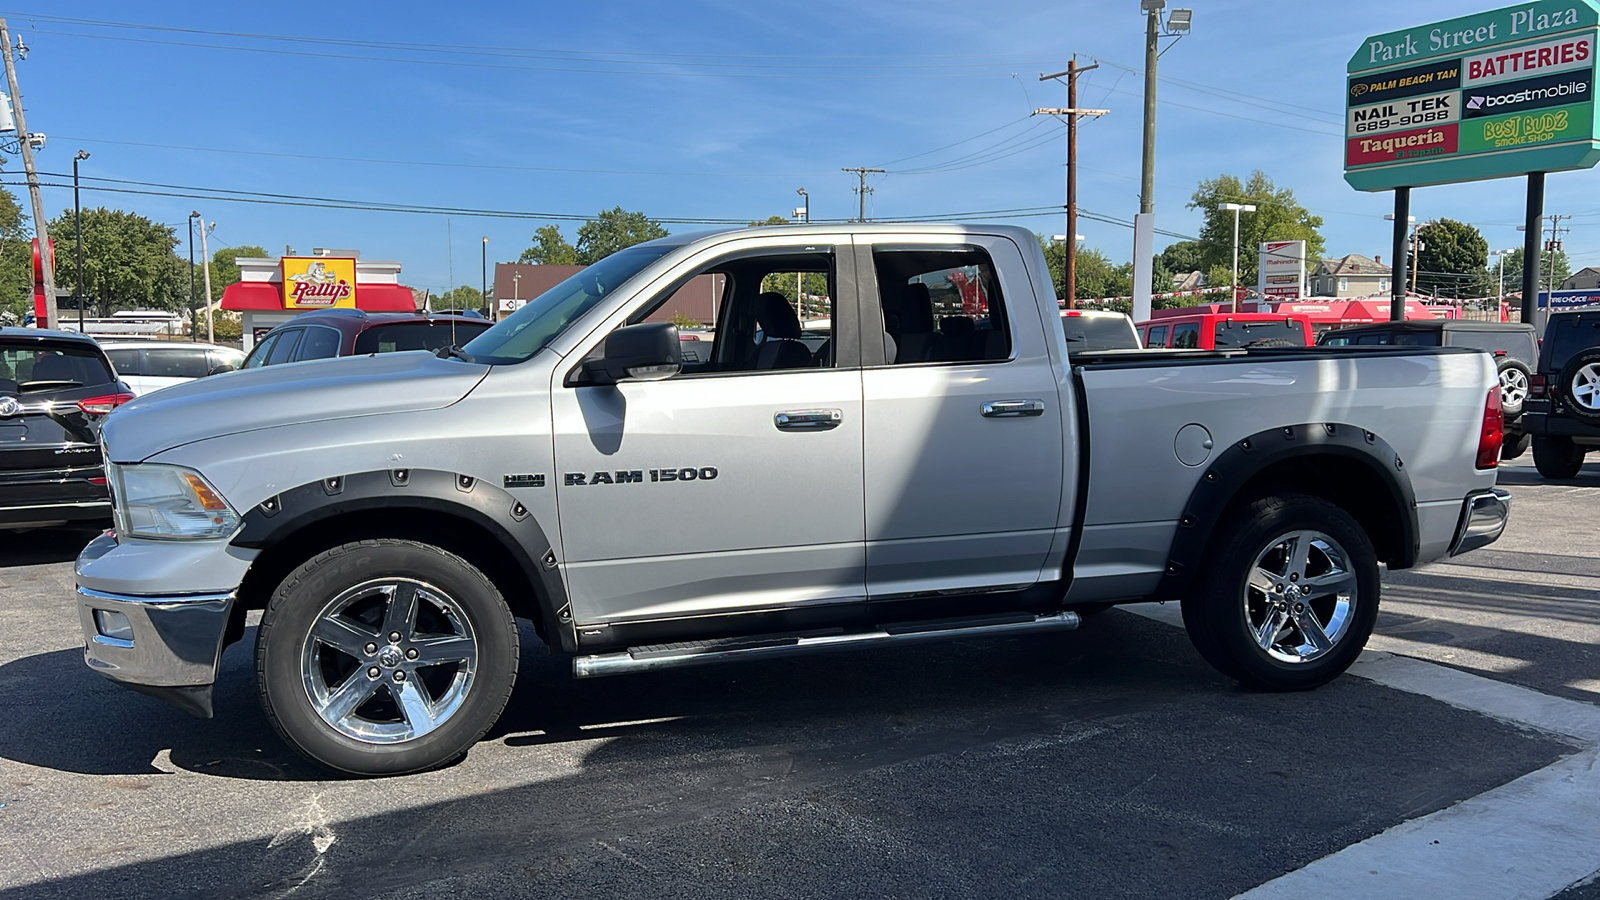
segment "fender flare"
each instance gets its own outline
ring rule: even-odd
[[[319,522],[344,514],[402,507],[440,512],[468,520],[484,529],[508,552],[536,590],[535,601],[555,650],[575,650],[577,642],[570,607],[551,540],[524,504],[506,490],[473,476],[436,470],[396,469],[329,477],[295,487],[263,500],[243,515],[243,525],[230,544],[263,551]]]
[[[1234,443],[1207,466],[1183,509],[1168,557],[1168,564],[1154,600],[1179,599],[1202,566],[1205,551],[1220,520],[1250,480],[1273,465],[1300,458],[1328,456],[1357,461],[1389,488],[1389,504],[1400,532],[1399,557],[1390,561],[1390,568],[1401,569],[1414,565],[1421,548],[1414,491],[1400,455],[1380,436],[1353,425],[1325,423],[1288,426],[1261,431]]]

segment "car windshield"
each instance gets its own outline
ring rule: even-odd
[[[487,322],[462,322],[451,320],[385,323],[364,330],[355,338],[354,355],[412,350],[427,350],[434,351],[447,346],[461,346],[490,328]]]
[[[464,349],[477,361],[492,364],[509,364],[523,362],[540,352],[575,320],[596,306],[599,302],[650,264],[673,250],[674,246],[653,243],[622,250],[581,271],[546,291],[466,345]]]
[[[1070,351],[1077,353],[1101,350],[1138,349],[1140,345],[1136,333],[1131,326],[1131,320],[1124,316],[1063,316],[1061,319]]]
[[[1246,322],[1227,320],[1217,324],[1215,328],[1214,346],[1218,348],[1245,347],[1267,340],[1287,342],[1279,345],[1305,346],[1308,342],[1301,322],[1293,320],[1281,320]]]

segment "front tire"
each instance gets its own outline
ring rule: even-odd
[[[287,743],[321,765],[357,775],[403,774],[438,767],[460,758],[496,722],[515,684],[519,646],[514,620],[496,587],[471,563],[439,548],[410,540],[378,539],[345,544],[315,556],[288,575],[274,593],[259,626],[256,653],[259,695],[268,718]]]
[[[1540,475],[1546,478],[1564,480],[1576,477],[1584,465],[1585,447],[1576,444],[1570,437],[1537,435],[1533,439],[1532,447],[1535,466]]]
[[[1181,608],[1190,639],[1202,656],[1218,670],[1252,688],[1273,691],[1295,691],[1319,687],[1343,673],[1356,660],[1375,626],[1379,599],[1377,556],[1366,533],[1345,510],[1323,499],[1307,495],[1287,494],[1258,500],[1239,509],[1221,523],[1208,563]]]

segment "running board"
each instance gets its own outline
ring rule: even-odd
[[[904,645],[967,638],[1006,636],[1015,634],[1074,630],[1082,621],[1076,612],[1067,611],[1046,615],[1021,614],[882,626],[877,631],[796,636],[739,638],[634,647],[625,651],[574,657],[573,666],[574,677],[585,678],[753,659],[777,658],[819,652],[893,645]]]

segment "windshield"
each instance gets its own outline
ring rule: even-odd
[[[478,362],[493,364],[511,364],[525,361],[540,352],[575,320],[586,313],[617,288],[653,262],[674,249],[673,245],[649,244],[622,250],[581,271],[546,291],[466,345],[463,349]]]
[[[487,322],[461,322],[449,320],[387,323],[368,328],[358,334],[354,346],[354,355],[412,350],[435,351],[446,346],[460,346],[487,330],[489,326]]]
[[[1307,346],[1308,342],[1301,322],[1293,320],[1282,320],[1247,322],[1228,320],[1217,324],[1215,328],[1214,348],[1222,348],[1256,346]],[[1258,343],[1264,341],[1274,341],[1269,345]]]
[[[0,392],[21,393],[87,386],[108,385],[115,383],[115,377],[98,347],[81,342],[37,342],[31,341],[0,345]]]

